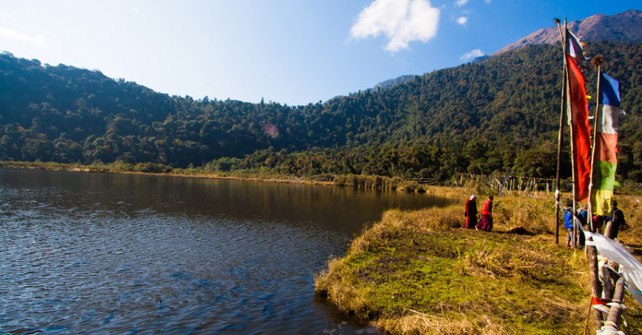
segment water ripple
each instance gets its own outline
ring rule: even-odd
[[[207,334],[219,332],[246,334],[312,333],[351,334],[373,330],[335,317],[325,305],[316,302],[312,291],[313,275],[324,267],[329,256],[342,253],[353,234],[359,231],[365,219],[361,215],[363,211],[382,210],[381,198],[361,199],[349,193],[337,195],[332,189],[315,189],[297,186],[242,184],[202,180],[0,170],[0,307],[0,333],[15,334],[156,334]],[[333,207],[336,197],[348,197],[337,201],[344,207]],[[325,198],[313,192],[330,192]]]

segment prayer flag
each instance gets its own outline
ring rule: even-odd
[[[597,123],[597,129],[595,141],[595,154],[593,171],[592,206],[594,214],[605,216],[610,215],[612,210],[611,203],[615,182],[615,173],[617,165],[617,157],[616,159],[618,135],[617,132],[619,125],[618,114],[622,111],[620,110],[621,102],[618,81],[603,72],[600,76],[600,90],[599,94],[601,105],[601,111],[598,116]]]
[[[566,49],[567,54],[573,58],[576,64],[578,64],[584,59],[582,42],[581,43],[579,38],[573,34],[570,30],[567,29],[567,40]]]
[[[621,107],[621,101],[619,89],[619,82],[614,78],[610,76],[605,73],[601,73],[600,84],[600,101],[603,105],[607,105],[617,107]]]
[[[588,200],[589,194],[590,169],[591,165],[590,156],[590,127],[588,117],[588,102],[585,85],[585,79],[573,57],[567,54],[566,56],[568,81],[567,86],[567,101],[568,121],[570,125],[572,133],[573,163],[574,183],[575,189],[575,202],[581,202]]]

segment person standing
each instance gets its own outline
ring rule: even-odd
[[[620,229],[626,224],[623,212],[617,206],[617,201],[612,199],[612,215],[606,226],[604,235],[612,239],[616,239]]]
[[[585,239],[584,230],[588,230],[587,226],[588,222],[588,204],[583,205],[585,206],[579,208],[576,215],[574,222],[579,222],[579,225],[577,230],[578,246],[580,248],[584,248],[585,244]]]
[[[465,207],[465,215],[466,219],[465,226],[468,229],[474,229],[477,222],[477,210],[476,197],[473,193],[470,197],[466,202]]]
[[[566,246],[569,247],[573,244],[573,247],[577,242],[574,237],[574,217],[573,212],[571,207],[567,203],[567,205],[564,209],[564,226],[567,232],[566,242]]]
[[[602,233],[602,229],[608,217],[607,216],[597,215],[593,215],[593,227],[592,232],[595,233]]]
[[[582,225],[582,226],[586,226],[588,223],[588,219],[587,204],[584,205],[584,206],[579,209],[578,210],[577,217]]]
[[[494,197],[491,195],[484,203],[482,208],[481,215],[481,219],[478,223],[475,228],[479,230],[491,231],[493,226],[493,216],[492,218],[493,201]]]

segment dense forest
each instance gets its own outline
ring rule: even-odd
[[[95,162],[152,163],[158,167],[201,167],[215,171],[261,169],[289,175],[356,174],[446,179],[460,173],[487,174],[510,169],[516,174],[534,177],[552,177],[555,173],[560,104],[562,54],[560,46],[535,45],[487,58],[481,61],[403,79],[398,82],[304,106],[290,106],[272,102],[255,104],[231,100],[197,99],[160,94],[133,82],[110,79],[101,73],[62,65],[50,66],[37,61],[17,58],[8,53],[0,54],[0,160],[43,161],[90,164]],[[606,61],[602,69],[620,81],[625,115],[621,120],[618,180],[642,181],[642,44],[600,42],[587,44],[586,49],[589,55],[603,54]],[[585,71],[589,95],[595,95],[595,70],[588,66]],[[565,175],[569,174],[568,154],[564,154]]]

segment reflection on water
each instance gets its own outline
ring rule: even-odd
[[[343,188],[166,177],[94,174],[0,169],[0,307],[0,333],[26,334],[34,332],[88,334],[103,333],[185,334],[240,333],[281,334],[285,333],[328,334],[371,333],[375,331],[336,317],[329,306],[314,300],[313,275],[321,270],[332,255],[341,254],[353,236],[366,224],[377,220],[386,208],[413,208],[446,203],[444,199],[393,193],[360,192]]]

